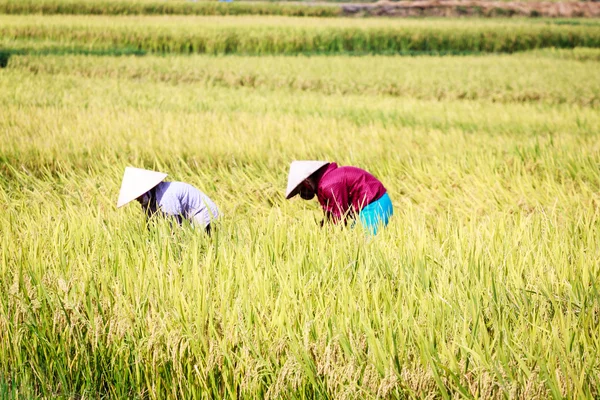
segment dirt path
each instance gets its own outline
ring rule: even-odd
[[[400,1],[396,2],[382,1],[375,3],[349,3],[341,4],[344,15],[353,16],[385,16],[389,17],[432,16],[482,16],[491,17],[514,16],[543,17],[559,17],[563,18],[582,17],[600,17],[600,2],[519,2],[485,1],[431,0],[420,0],[416,1]]]

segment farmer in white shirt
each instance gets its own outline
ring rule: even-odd
[[[205,194],[191,185],[181,182],[163,182],[168,174],[138,168],[126,167],[118,199],[117,207],[121,207],[134,200],[138,201],[149,217],[156,213],[175,218],[180,225],[186,218],[192,225],[202,227],[210,235],[211,222],[219,216],[219,210],[212,200]]]

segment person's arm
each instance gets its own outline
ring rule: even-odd
[[[148,202],[144,204],[142,204],[142,208],[146,217],[146,226],[149,231],[150,227],[150,222],[152,219],[156,214],[158,210],[158,208],[154,192],[154,189],[148,192],[149,198]]]
[[[159,206],[159,210],[166,218],[167,216],[172,228],[176,224],[180,226],[182,225],[184,216],[184,208],[179,195],[176,193],[171,192],[162,196]]]
[[[183,221],[183,217],[180,215],[173,215],[171,219],[170,218],[171,222],[171,225],[173,225],[173,223],[172,221],[174,221],[180,226],[181,226]]]
[[[325,223],[327,223],[331,221],[332,220],[332,216],[331,212],[327,211],[325,211],[324,214],[324,218],[319,222],[320,227],[323,227]]]
[[[349,207],[348,192],[343,182],[333,185],[331,185],[322,191],[325,202],[321,204],[325,214],[325,219],[333,221],[334,223],[345,222],[348,213]]]

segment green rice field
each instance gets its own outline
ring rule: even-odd
[[[341,15],[342,9],[334,5],[325,3],[317,4],[302,4],[298,2],[253,1],[245,2],[236,1],[232,2],[204,1],[162,0],[0,0],[0,13],[7,14],[40,14],[51,15],[55,14],[78,15],[276,15],[297,16],[330,17]]]
[[[553,23],[548,20],[363,20],[278,17],[145,17],[0,15],[0,344],[0,398],[59,398],[186,399],[190,398],[349,399],[526,399],[599,398],[600,374],[600,24]],[[389,225],[373,238],[358,228],[319,225],[322,214],[317,201],[284,200],[289,162],[304,159],[329,160],[366,169],[383,181],[396,209]],[[165,171],[169,179],[191,183],[214,199],[223,215],[210,237],[187,226],[177,229],[159,219],[148,226],[138,204],[115,208],[125,166]],[[230,47],[200,47],[206,37],[230,43]]]
[[[105,54],[113,52],[143,54],[187,54],[298,55],[333,54],[368,55],[381,54],[388,55],[430,53],[437,54],[508,53],[545,48],[600,48],[600,21],[592,20],[577,24],[575,20],[529,19],[379,19],[332,18],[296,18],[277,16],[152,16],[0,15],[0,37],[9,43],[4,46],[6,51],[32,52],[37,51],[88,53],[101,52]]]

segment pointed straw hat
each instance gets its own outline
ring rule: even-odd
[[[123,177],[122,183],[117,204],[117,208],[121,207],[142,195],[157,185],[167,177],[167,174],[159,172],[148,170],[131,167],[126,167]]]
[[[326,161],[293,161],[290,166],[290,169],[288,177],[288,182],[286,192],[286,199],[293,197],[298,193],[299,185],[314,173],[324,166],[330,163]]]

